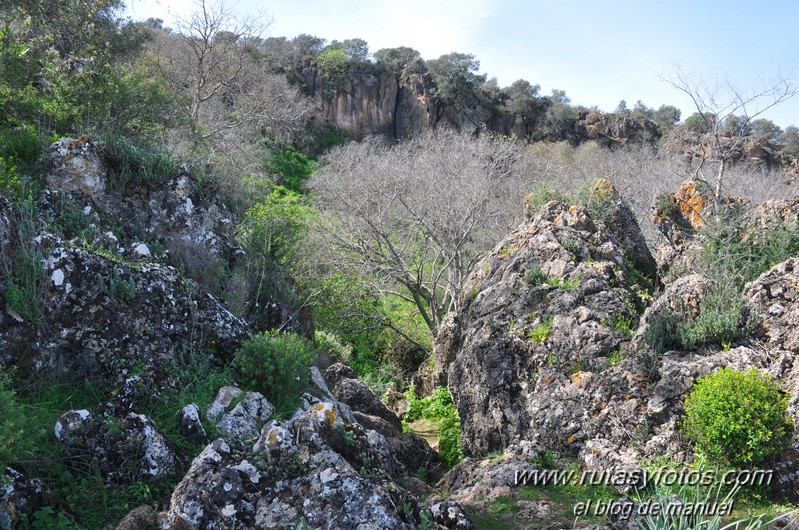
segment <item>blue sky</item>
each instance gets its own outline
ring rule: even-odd
[[[419,50],[427,60],[454,51],[474,54],[481,63],[481,72],[498,79],[500,86],[507,86],[520,77],[540,86],[545,95],[553,89],[563,89],[574,103],[611,111],[624,99],[631,108],[638,99],[655,109],[666,102],[682,109],[684,118],[694,111],[688,98],[659,78],[680,69],[701,77],[711,86],[728,80],[741,90],[753,90],[767,83],[781,72],[799,86],[799,38],[795,29],[799,19],[799,3],[794,0],[764,0],[759,2],[732,0],[546,0],[405,0],[401,2],[353,0],[271,0],[241,0],[231,3],[242,16],[264,8],[273,18],[267,35],[292,37],[304,32],[328,39],[364,38],[372,51],[385,47],[408,46]],[[133,19],[163,18],[168,26],[174,14],[188,14],[194,7],[192,0],[127,0]],[[763,115],[781,126],[799,125],[799,96]]]

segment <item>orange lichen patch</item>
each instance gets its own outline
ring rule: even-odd
[[[569,444],[573,443],[575,439],[575,435],[573,434],[571,434],[567,439],[567,443]]]
[[[591,372],[584,371],[580,371],[575,373],[571,375],[571,380],[573,384],[579,388],[582,388],[592,380],[593,376]]]
[[[696,182],[690,182],[681,185],[678,191],[670,200],[676,204],[684,214],[686,214],[690,223],[693,228],[700,228],[705,225],[702,213],[706,205],[706,201],[698,190]]]
[[[615,188],[609,180],[602,178],[594,179],[592,191],[592,200],[603,202],[607,199],[615,194]]]
[[[327,422],[328,426],[333,426],[337,420],[337,412],[332,403],[319,403],[310,408],[318,420]]]

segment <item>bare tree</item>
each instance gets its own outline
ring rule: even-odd
[[[260,48],[261,36],[269,26],[269,17],[263,13],[247,16],[237,16],[224,1],[213,3],[206,0],[196,0],[197,10],[187,18],[178,20],[176,33],[159,32],[151,45],[153,53],[152,59],[175,88],[186,96],[185,111],[187,116],[204,126],[203,137],[211,138],[223,130],[239,128],[244,124],[257,123],[282,139],[289,137],[304,125],[312,107],[296,88],[290,86],[284,77],[270,74],[265,66],[266,58]]]
[[[774,79],[764,81],[760,86],[741,88],[728,80],[709,83],[698,74],[689,74],[677,68],[676,72],[661,77],[664,81],[687,95],[691,100],[697,112],[695,116],[701,124],[700,132],[694,134],[695,138],[688,138],[687,144],[694,145],[694,156],[700,160],[692,172],[692,179],[703,181],[710,186],[704,170],[709,167],[715,172],[714,194],[717,202],[721,201],[724,178],[727,170],[731,163],[741,156],[751,123],[755,119],[766,111],[782,103],[796,95],[799,88],[791,81],[790,76],[784,76],[780,71]]]
[[[325,232],[340,266],[352,269],[371,284],[374,291],[382,295],[393,295],[414,304],[433,334],[446,312],[458,308],[459,296],[468,274],[484,253],[518,222],[521,216],[525,188],[515,164],[524,146],[520,143],[483,137],[476,139],[441,129],[394,146],[373,141],[349,144],[332,152],[309,184],[317,197]]]

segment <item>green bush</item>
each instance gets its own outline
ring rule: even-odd
[[[420,399],[416,394],[414,388],[411,387],[404,393],[410,407],[403,417],[406,422],[414,421],[421,418],[438,422],[440,430],[439,435],[439,454],[442,460],[450,467],[454,466],[464,458],[463,446],[460,438],[461,430],[461,422],[457,409],[452,400],[449,390],[445,387],[440,387],[428,396]]]
[[[353,349],[351,345],[342,343],[335,334],[322,330],[318,330],[314,332],[314,339],[320,354],[323,354],[331,364],[339,362],[348,364],[353,354]]]
[[[179,164],[172,152],[165,148],[156,149],[149,145],[130,141],[120,136],[109,136],[103,139],[103,146],[101,150],[102,157],[109,171],[109,180],[113,188],[125,191],[135,187],[157,185],[165,182],[174,176]]]
[[[799,254],[799,225],[784,223],[766,229],[758,228],[754,230],[747,226],[746,212],[743,205],[737,204],[722,210],[718,215],[709,219],[701,233],[704,240],[700,255],[711,276],[718,278],[730,278],[737,289],[741,289],[745,283],[755,279],[774,265],[791,257]]]
[[[296,193],[303,193],[306,183],[315,169],[315,164],[313,160],[302,152],[292,147],[287,147],[270,152],[268,159],[265,164],[266,171],[277,173],[280,177],[282,186]]]
[[[292,401],[301,393],[308,383],[309,369],[317,353],[312,343],[294,333],[275,330],[265,332],[244,342],[236,353],[233,363],[235,378],[245,388],[260,392],[276,405]]]
[[[745,336],[755,328],[757,321],[757,315],[746,310],[743,297],[740,293],[716,286],[700,303],[698,314],[688,307],[672,310],[666,310],[652,318],[644,333],[644,341],[658,353],[662,353],[670,349],[683,349],[690,350],[706,344],[717,344],[727,349],[734,341]]]
[[[788,399],[771,377],[754,369],[744,372],[725,368],[696,381],[692,391],[685,401],[685,413],[681,424],[682,430],[696,445],[697,450],[715,463],[727,465],[742,466],[758,463],[789,446],[792,423],[787,413]]]

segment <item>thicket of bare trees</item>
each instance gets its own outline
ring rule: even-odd
[[[189,17],[179,21],[174,31],[157,30],[151,42],[146,60],[161,73],[175,92],[181,94],[184,114],[198,127],[194,134],[208,146],[210,158],[217,162],[217,170],[230,166],[230,173],[238,175],[256,175],[262,162],[265,141],[289,145],[302,134],[313,107],[311,101],[287,81],[285,76],[272,73],[267,66],[267,58],[261,47],[262,37],[271,23],[266,14],[243,15],[235,13],[227,3],[197,0],[195,10]]]
[[[742,158],[745,144],[749,140],[753,121],[765,112],[795,96],[799,91],[799,87],[788,77],[779,72],[777,76],[754,86],[740,86],[728,80],[709,81],[700,75],[678,70],[661,78],[691,99],[696,113],[685,121],[693,120],[695,127],[684,127],[680,130],[688,150],[696,161],[691,170],[691,178],[701,180],[713,188],[717,204],[722,200],[725,177],[733,162]]]
[[[375,141],[349,144],[332,151],[310,183],[320,211],[321,237],[328,248],[319,250],[339,269],[366,281],[375,294],[395,296],[414,304],[433,334],[445,313],[456,308],[462,285],[477,261],[521,221],[524,197],[543,183],[565,195],[575,195],[580,188],[598,177],[610,180],[628,202],[653,249],[661,242],[650,217],[653,201],[659,194],[675,192],[687,176],[685,164],[677,157],[661,155],[653,146],[639,146],[611,151],[591,142],[575,148],[565,142],[527,145],[503,139],[475,138],[445,130],[441,130],[395,145]],[[779,172],[742,164],[726,169],[726,190],[748,200],[753,205],[775,196],[788,195],[790,186]]]
[[[518,222],[526,186],[518,164],[523,146],[516,142],[483,138],[475,139],[442,129],[396,145],[388,145],[375,141],[349,144],[334,151],[324,160],[324,166],[311,180],[310,187],[317,196],[321,221],[333,247],[336,261],[369,282],[376,292],[395,296],[413,303],[430,329],[435,330],[446,312],[456,307],[459,293],[471,268],[487,249]]]

